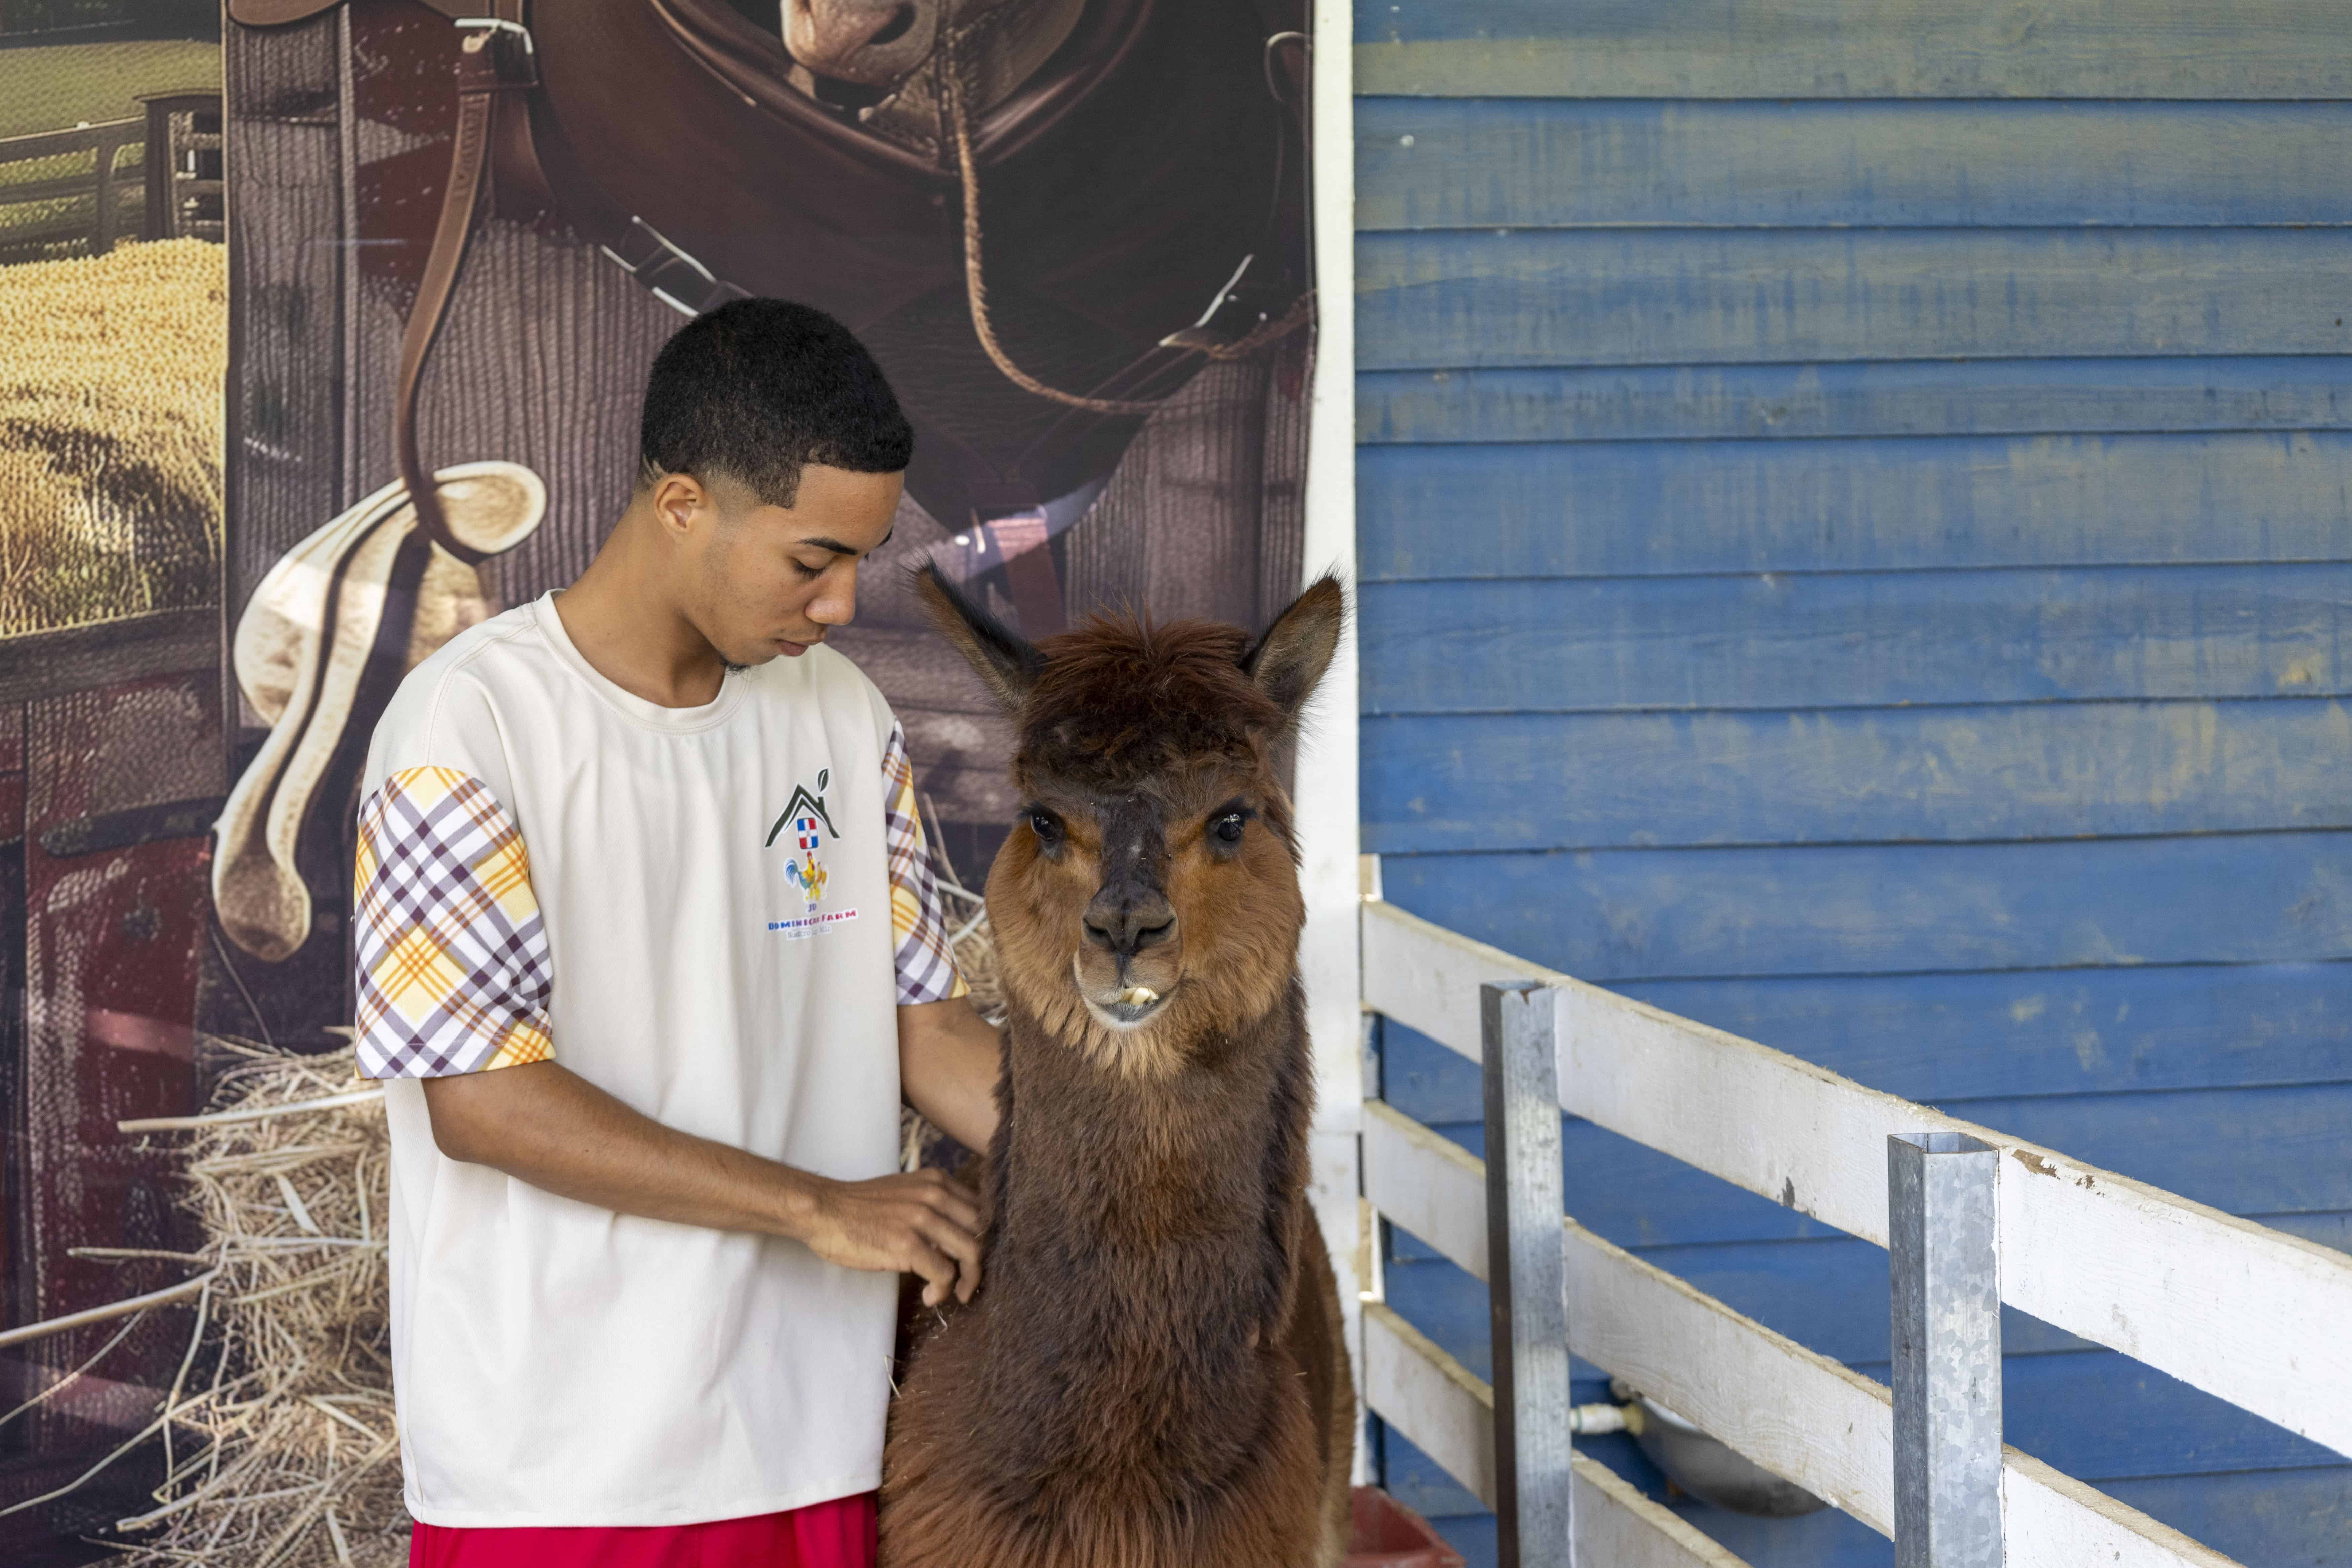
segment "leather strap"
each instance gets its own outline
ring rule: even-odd
[[[468,566],[488,558],[452,534],[435,482],[419,458],[415,420],[423,376],[475,231],[494,145],[510,213],[546,211],[552,205],[530,142],[527,95],[538,85],[530,34],[522,28],[525,0],[495,0],[495,17],[507,25],[468,30],[460,47],[456,70],[457,115],[449,174],[427,259],[402,337],[395,405],[395,458],[423,534]]]
[[[343,0],[228,0],[227,13],[231,20],[247,26],[280,26],[305,20],[331,9]]]

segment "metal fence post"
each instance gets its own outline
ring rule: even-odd
[[[1891,1134],[1887,1152],[1891,1268],[1895,1561],[1898,1568],[2000,1568],[2003,1562],[2001,1373],[1996,1195],[2000,1155],[1993,1146],[1959,1133]]]
[[[1498,1568],[1572,1568],[1570,1409],[1565,1271],[1564,1184],[1553,993],[1535,982],[1518,982],[1481,987]]]

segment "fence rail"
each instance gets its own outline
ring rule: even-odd
[[[15,184],[0,184],[0,207],[92,195],[96,211],[89,217],[73,212],[48,222],[21,227],[0,226],[0,248],[13,249],[87,239],[93,255],[109,252],[119,237],[121,200],[115,164],[123,147],[142,145],[147,134],[145,117],[135,117],[70,129],[0,139],[0,166],[89,153],[94,166],[88,172]]]
[[[1486,982],[1534,977],[1554,987],[1559,1001],[1562,1109],[1855,1236],[1886,1246],[1885,1137],[1895,1132],[1948,1131],[1973,1135],[2002,1150],[2000,1296],[2009,1304],[2087,1340],[2113,1348],[2348,1457],[2352,1450],[2352,1258],[1853,1082],[1795,1058],[1525,963],[1384,903],[1369,902],[1363,915],[1365,1005],[1479,1060],[1478,987]]]
[[[47,203],[71,202],[75,205],[56,216],[0,221],[0,253],[22,256],[62,247],[84,247],[89,255],[106,255],[120,238],[162,239],[186,237],[220,240],[226,237],[219,95],[215,92],[173,92],[142,95],[142,116],[0,140],[0,168],[90,154],[88,171],[0,184],[0,211]],[[142,149],[136,178],[144,195],[140,203],[129,203],[118,164],[124,148]],[[83,197],[92,198],[89,212],[79,209]],[[126,232],[124,206],[132,207]]]
[[[1888,1242],[1888,1135],[1957,1131],[1998,1148],[2001,1297],[2014,1305],[2344,1451],[2352,1438],[2352,1259],[1857,1084],[1779,1052],[1553,973],[1375,900],[1363,910],[1364,1005],[1480,1060],[1482,984],[1540,980],[1555,1000],[1560,1108],[1883,1246]],[[1895,1518],[1895,1421],[1889,1389],[1769,1330],[1564,1218],[1570,1345],[1768,1468],[1891,1535]],[[2012,1448],[2001,1450],[2009,1562],[2020,1568],[2227,1568],[2231,1560]],[[1488,1188],[1484,1162],[1385,1105],[1369,1103],[1363,1123],[1363,1187],[1370,1205],[1476,1277],[1489,1277]],[[1384,1310],[1366,1319],[1367,1403],[1473,1491],[1492,1499],[1495,1459],[1486,1387]],[[1625,1561],[1737,1563],[1725,1554]]]
[[[1396,1427],[1442,1463],[1489,1508],[1496,1505],[1493,1403],[1488,1386],[1390,1309],[1374,1303],[1366,1309],[1364,1380],[1370,1401]],[[1740,1559],[1596,1462],[1577,1455],[1573,1461],[1575,1543],[1580,1559],[1609,1568],[1747,1568]]]
[[[1888,1388],[1763,1326],[1647,1262],[1565,1220],[1570,1350],[1626,1380],[1757,1463],[1839,1507],[1882,1534],[1893,1533],[1893,1413]],[[2009,1562],[2018,1568],[2077,1568],[2093,1562],[2122,1568],[2225,1568],[2233,1561],[2012,1448],[2003,1449],[2004,1489],[2011,1518]],[[1488,1277],[1485,1163],[1435,1132],[1377,1101],[1366,1104],[1364,1124],[1364,1192],[1372,1207],[1481,1280]],[[1380,1386],[1368,1381],[1371,1405],[1474,1492],[1474,1477],[1491,1476],[1492,1451],[1465,1448],[1458,1421],[1432,1423],[1423,1405],[1384,1409]]]

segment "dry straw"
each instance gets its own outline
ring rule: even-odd
[[[184,239],[121,246],[103,257],[21,264],[0,271],[0,636],[13,637],[105,619],[212,604],[221,542],[223,389],[226,361],[226,279],[223,246]]]
[[[209,1568],[394,1568],[406,1562],[408,1517],[403,1505],[389,1358],[387,1135],[381,1094],[357,1077],[350,1049],[305,1058],[216,1037],[209,1043],[234,1061],[204,1116],[124,1123],[127,1134],[185,1139],[186,1201],[205,1236],[201,1251],[184,1255],[196,1307],[186,1354],[154,1424],[135,1441],[160,1437],[166,1449],[166,1477],[150,1510],[118,1525],[128,1568],[200,1563]],[[996,1017],[1003,1005],[984,908],[948,870],[943,879],[958,963],[982,1013]],[[943,1136],[908,1113],[908,1163],[938,1151]]]
[[[160,1419],[167,1471],[152,1510],[120,1523],[134,1564],[234,1563],[250,1568],[335,1564],[364,1568],[404,1563],[408,1519],[403,1508],[391,1389],[385,1231],[387,1140],[381,1098],[357,1079],[350,1050],[300,1058],[235,1041],[213,1042],[238,1061],[220,1084],[211,1114],[177,1122],[130,1124],[139,1134],[186,1137],[186,1201],[206,1241],[190,1260],[208,1267],[185,1363]]]

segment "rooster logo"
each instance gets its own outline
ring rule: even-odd
[[[797,784],[790,800],[770,830],[763,847],[772,847],[789,824],[797,853],[786,860],[785,876],[802,894],[805,907],[813,911],[821,901],[829,876],[817,853],[824,836],[840,837],[827,812],[823,794],[829,783],[829,770],[820,770],[814,792]]]

